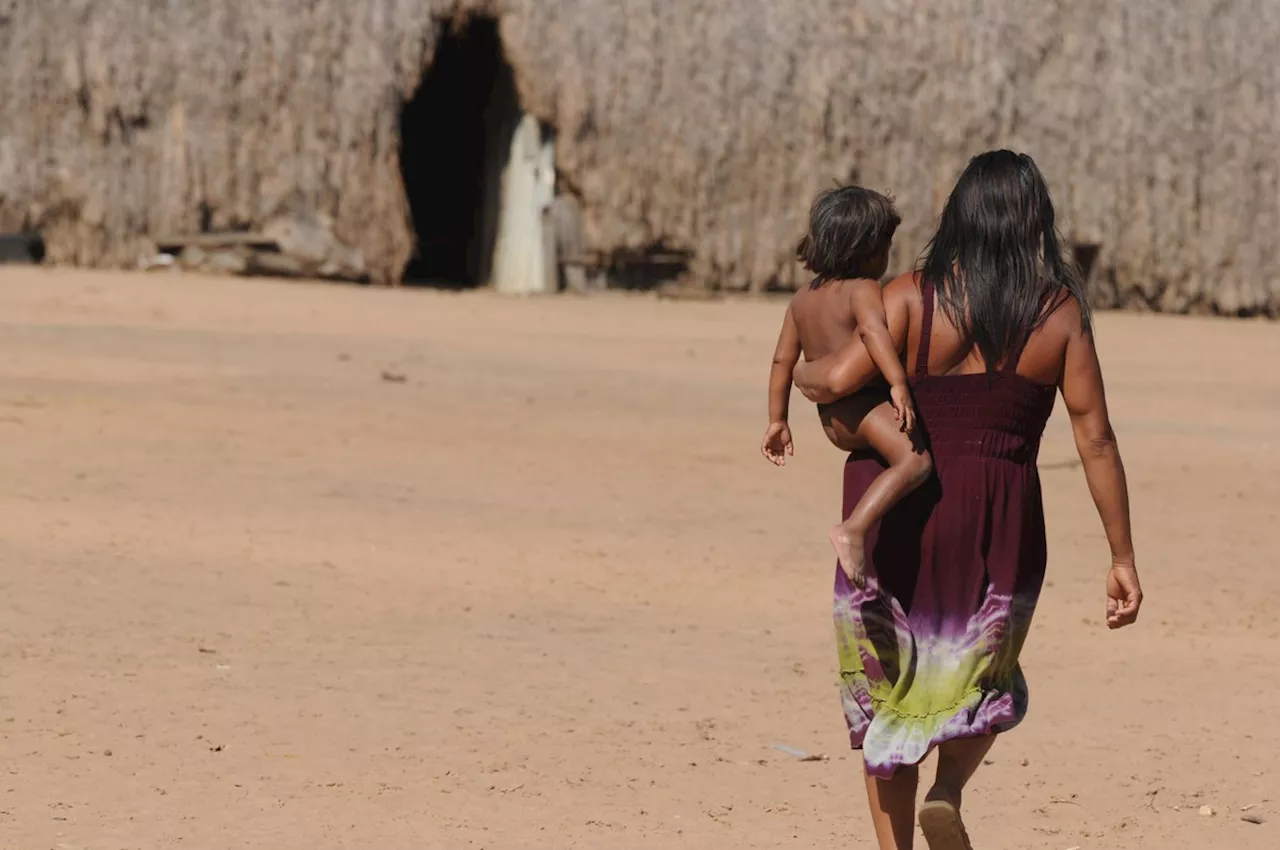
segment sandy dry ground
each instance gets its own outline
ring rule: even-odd
[[[871,848],[856,759],[848,751],[837,700],[825,529],[837,511],[841,459],[800,404],[796,462],[780,472],[759,458],[764,382],[779,303],[684,304],[641,298],[529,300],[181,277],[66,273],[0,270],[0,516],[0,845],[4,850],[202,848]],[[1026,657],[1033,702],[1028,722],[998,745],[968,800],[978,848],[1269,848],[1280,846],[1280,681],[1280,328],[1271,324],[1104,315],[1100,345],[1134,493],[1136,532],[1150,606],[1138,628],[1113,635],[1102,627],[1105,546],[1060,416],[1042,452],[1050,529],[1050,579]],[[774,743],[830,755],[829,761],[798,763]]]

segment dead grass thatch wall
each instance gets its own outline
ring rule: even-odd
[[[778,2],[771,0],[471,0],[467,9],[500,16],[504,44],[526,106],[556,129],[560,171],[582,198],[590,240],[598,250],[659,244],[694,251],[693,272],[708,285],[738,290],[795,285],[791,254],[810,194],[837,178],[894,191],[906,218],[895,265],[911,262],[959,169],[971,154],[996,145],[1032,152],[1051,179],[1069,238],[1102,246],[1095,277],[1100,302],[1173,311],[1280,312],[1280,273],[1273,236],[1280,218],[1279,6],[1267,0],[893,0]],[[0,0],[0,48],[7,78],[0,94],[0,229],[40,228],[55,263],[133,264],[143,235],[163,231],[252,226],[297,192],[360,249],[379,280],[395,281],[412,246],[398,168],[397,117],[459,4],[448,0]]]

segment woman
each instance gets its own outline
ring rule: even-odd
[[[1000,733],[1020,723],[1027,709],[1027,689],[1018,662],[1044,576],[1046,557],[1045,527],[1036,459],[1043,430],[1059,390],[1069,413],[1083,468],[1111,549],[1105,621],[1113,630],[1135,622],[1142,599],[1134,558],[1125,474],[1109,420],[1083,284],[1062,257],[1048,187],[1030,156],[995,150],[972,159],[952,193],[918,272],[900,277],[885,288],[884,298],[892,335],[915,369],[911,388],[936,471],[935,477],[897,506],[867,540],[867,583],[859,590],[837,569],[835,603],[844,707],[853,747],[863,750],[871,811],[881,850],[908,850],[912,846],[919,764],[935,746],[939,751],[937,775],[918,816],[931,850],[967,850],[969,844],[959,813],[963,789]],[[853,393],[877,373],[856,337],[839,352],[798,368],[795,383],[808,398],[826,404]],[[884,466],[875,456],[854,455],[844,467],[845,514]]]

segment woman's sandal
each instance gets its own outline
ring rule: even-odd
[[[919,809],[918,820],[930,850],[973,850],[958,809],[948,801],[940,800],[926,802]]]

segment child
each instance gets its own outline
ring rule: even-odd
[[[930,455],[915,450],[910,434],[915,426],[915,414],[905,372],[888,329],[878,281],[886,271],[892,238],[901,219],[889,198],[870,190],[851,186],[821,192],[811,207],[809,231],[798,247],[798,258],[816,278],[793,298],[785,316],[772,365],[769,384],[769,425],[762,444],[763,455],[777,466],[785,465],[785,456],[795,454],[787,418],[793,371],[802,353],[810,361],[838,350],[856,331],[885,380],[830,405],[819,405],[820,418],[831,442],[843,451],[873,448],[889,465],[867,489],[847,520],[833,527],[830,537],[844,572],[858,588],[864,584],[865,537],[871,525],[932,474]]]

